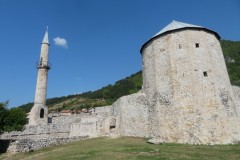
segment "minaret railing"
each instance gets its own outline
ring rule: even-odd
[[[36,63],[36,68],[39,69],[45,69],[50,70],[52,66],[53,65],[49,62],[45,61],[40,61]]]

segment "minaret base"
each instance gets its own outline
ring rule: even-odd
[[[48,123],[48,107],[42,104],[36,104],[32,107],[29,117],[29,125],[47,125]]]

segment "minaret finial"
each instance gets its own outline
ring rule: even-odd
[[[46,31],[48,31],[48,26],[46,26]]]

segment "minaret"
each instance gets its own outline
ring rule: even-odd
[[[37,63],[38,74],[36,88],[35,96],[34,105],[31,110],[29,117],[29,124],[32,125],[47,125],[48,121],[48,108],[46,105],[46,99],[47,87],[48,71],[50,68],[50,64],[48,61],[48,52],[50,44],[49,45],[48,36],[48,27],[47,29],[43,39],[41,46],[40,59],[39,63]]]

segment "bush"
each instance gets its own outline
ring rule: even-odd
[[[8,103],[4,102],[6,103],[0,103],[0,133],[14,131],[18,131],[22,130],[24,126],[27,122],[27,116],[25,112],[20,108],[13,108],[9,110],[6,108]]]

